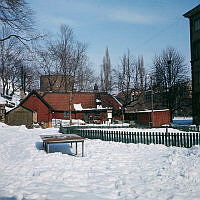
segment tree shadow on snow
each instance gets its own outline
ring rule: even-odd
[[[50,144],[49,153],[61,152],[63,154],[75,155],[76,154],[71,151],[72,150],[72,146],[71,148],[70,144],[66,143],[61,143],[57,144]],[[44,150],[43,143],[44,142],[36,142],[35,145],[38,150]]]

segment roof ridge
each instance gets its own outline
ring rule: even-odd
[[[22,105],[30,96],[34,94],[47,106],[50,110],[54,110],[50,104],[39,94],[38,93],[36,90],[32,90],[20,103],[19,105],[22,106]]]
[[[200,12],[200,4],[190,10],[184,14],[182,15],[185,17],[190,18],[191,16],[196,14]]]

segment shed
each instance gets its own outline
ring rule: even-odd
[[[140,125],[156,127],[161,126],[166,124],[170,124],[170,111],[169,109],[166,109],[162,110],[154,110],[134,111],[127,111],[125,114],[125,120],[134,121],[135,121],[135,123]]]
[[[32,128],[34,122],[37,122],[37,112],[34,111],[28,108],[26,108],[22,106],[19,106],[15,108],[6,113],[6,122],[8,125],[15,126],[24,125],[28,128]]]

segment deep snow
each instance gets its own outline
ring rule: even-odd
[[[88,199],[92,200],[113,199],[134,200],[132,199],[145,200],[168,200],[166,199],[181,200],[185,199],[195,200],[200,199],[200,148],[196,146],[190,149],[173,147],[168,147],[160,145],[127,144],[97,140],[85,140],[85,157],[81,157],[81,146],[78,145],[79,156],[74,156],[66,154],[75,152],[74,147],[70,148],[68,144],[52,145],[50,154],[46,154],[42,149],[42,142],[39,136],[41,134],[57,134],[58,129],[34,129],[28,130],[24,126],[16,127],[11,127],[0,123],[0,199],[17,200],[15,199],[31,200],[35,199],[42,200],[46,199],[51,200],[67,200],[82,200]]]

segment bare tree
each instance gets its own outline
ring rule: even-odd
[[[5,41],[0,42],[0,77],[2,82],[3,88],[3,95],[7,94],[12,86],[14,91],[14,87],[13,86],[15,82],[18,77],[17,75],[19,71],[18,68],[18,64],[20,61],[20,56],[21,58],[20,52],[21,52],[17,42],[15,38],[12,38],[11,40]],[[3,37],[8,34],[9,34],[9,29],[5,28],[7,27],[2,27],[0,36],[1,35]]]
[[[17,30],[30,30],[31,27],[32,29],[32,22],[33,24],[32,17],[32,10],[29,8],[27,3],[23,0],[1,0],[0,5],[0,19],[3,24],[5,24],[9,25],[12,29]]]
[[[89,66],[87,66],[88,62],[88,58],[86,53],[87,47],[86,45],[80,42],[75,40],[74,38],[72,29],[68,26],[64,25],[62,25],[60,31],[59,39],[55,42],[52,42],[49,49],[51,52],[52,58],[56,60],[59,68],[60,73],[63,74],[63,83],[65,87],[65,91],[73,90],[75,86],[80,85],[79,90],[81,86],[80,82],[79,75],[85,71],[86,69],[89,70]],[[83,72],[80,71],[83,70]],[[80,80],[83,81],[83,79]]]
[[[48,80],[48,86],[51,91],[56,87],[56,91],[63,91],[67,92],[76,89],[79,91],[85,91],[91,89],[91,83],[94,83],[94,73],[89,62],[87,55],[87,46],[79,41],[75,40],[74,36],[73,31],[69,26],[65,25],[61,25],[59,34],[56,40],[54,39],[46,38],[46,41],[43,46],[44,47],[38,46],[36,51],[37,56],[36,57],[39,68],[39,72],[45,76]]]
[[[105,55],[103,58],[103,61],[101,75],[101,82],[102,80],[101,86],[101,90],[109,93],[110,92],[111,92],[111,65],[110,57],[109,55],[108,48],[106,48]]]
[[[143,56],[142,56],[138,57],[138,58],[136,62],[136,74],[135,72],[136,81],[135,79],[136,84],[136,88],[141,91],[145,89],[145,75],[146,77],[145,72],[144,63]]]
[[[40,75],[45,75],[46,80],[47,78],[48,86],[48,90],[53,91],[53,87],[54,88],[56,84],[56,86],[58,89],[59,91],[59,87],[60,89],[62,85],[61,85],[62,83],[58,81],[58,77],[60,77],[55,75],[59,75],[59,70],[57,62],[57,60],[53,59],[52,58],[51,52],[47,49],[41,49],[41,46],[40,49],[37,50],[37,61],[39,68],[38,70]],[[51,76],[54,75],[53,77]]]
[[[166,48],[159,56],[155,56],[153,62],[155,78],[155,85],[156,89],[159,93],[162,103],[163,106],[165,106],[170,109],[171,113],[171,119],[172,121],[172,116],[175,111],[182,106],[181,102],[185,94],[186,88],[186,83],[188,79],[187,75],[188,73],[188,69],[183,56],[175,49],[171,47],[170,48]]]
[[[60,73],[63,74],[63,79],[62,84],[64,85],[65,91],[67,91],[72,87],[71,83],[72,79],[71,78],[73,74],[73,67],[72,67],[74,63],[73,56],[74,51],[73,49],[74,41],[73,37],[73,33],[72,29],[68,26],[64,25],[62,25],[60,29],[60,32],[58,40],[54,41],[53,40],[50,44],[49,50],[53,59],[56,60],[59,68]]]
[[[138,96],[138,87],[137,89],[138,81],[138,73],[136,61],[130,54],[130,51],[128,50],[127,54],[124,54],[118,67],[118,70],[114,70],[115,85],[117,88],[119,93],[119,97],[122,104],[122,110],[124,116],[125,109],[133,102],[137,100],[136,99]],[[137,96],[136,94],[137,92]]]
[[[79,68],[77,72],[77,76],[76,80],[77,80],[76,84],[75,88],[76,87],[78,91],[90,91],[92,90],[94,85],[96,81],[96,79],[94,75],[94,73],[91,67],[90,68],[90,64],[86,65],[85,65]]]
[[[23,85],[31,88],[36,79],[37,75],[35,75],[35,71],[33,66],[32,65],[33,58],[31,58],[31,52],[23,46],[21,42],[14,37],[12,39],[6,40],[0,42],[0,79],[2,82],[3,88],[2,92],[4,96],[6,94],[13,95],[16,90],[21,86],[22,79],[21,76],[22,72],[21,67],[24,66],[23,71],[24,75],[26,75],[26,83]],[[0,37],[4,37],[5,35],[9,35],[11,31],[8,27],[4,26],[3,26],[0,31]]]
[[[31,40],[24,37],[23,37],[22,33],[32,30],[33,24],[33,17],[32,19],[33,14],[32,10],[31,10],[25,0],[1,0],[0,3],[0,21],[2,26],[4,25],[9,26],[9,27],[12,31],[11,33],[5,36],[0,38],[0,41],[3,41],[11,38],[14,37],[18,39],[23,42],[23,40],[26,41]]]

